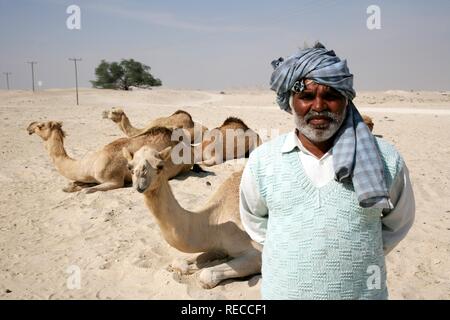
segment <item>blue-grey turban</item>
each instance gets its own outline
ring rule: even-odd
[[[319,84],[326,85],[333,88],[348,99],[346,118],[334,138],[333,153],[333,163],[335,171],[335,179],[341,183],[348,178],[352,181],[360,206],[387,209],[392,209],[392,204],[390,200],[384,174],[384,166],[374,137],[365,123],[352,101],[355,96],[355,92],[353,88],[353,76],[348,69],[346,61],[340,59],[333,51],[327,50],[322,44],[318,44],[314,47],[302,50],[286,59],[280,58],[273,61],[272,65],[275,69],[271,77],[271,89],[277,92],[277,102],[282,110],[292,112],[289,102],[294,86],[297,91],[304,91],[303,79],[310,79]]]

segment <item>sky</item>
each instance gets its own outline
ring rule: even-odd
[[[430,0],[426,1],[404,0],[389,1],[375,0],[281,0],[277,1],[259,0],[188,0],[145,1],[131,0],[0,0],[0,89],[6,88],[5,72],[11,72],[10,81],[12,89],[31,89],[31,70],[26,61],[37,61],[35,68],[36,87],[40,83],[42,89],[75,87],[74,66],[71,57],[83,58],[79,65],[79,83],[81,87],[90,87],[90,81],[95,79],[95,68],[102,59],[110,61],[133,58],[151,67],[151,73],[162,80],[164,86],[172,88],[218,90],[230,88],[268,88],[272,68],[269,63],[276,58],[289,56],[306,43],[311,44],[318,40],[334,51],[339,57],[347,59],[357,90],[450,90],[450,0]],[[65,22],[71,15],[65,12],[70,5],[78,5],[81,11],[81,30],[69,30]],[[371,4],[380,7],[380,29],[369,30],[367,9]]]

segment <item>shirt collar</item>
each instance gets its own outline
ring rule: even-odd
[[[287,135],[281,150],[282,153],[288,153],[292,151],[296,148],[298,148],[301,153],[307,154],[316,158],[311,152],[306,149],[298,138],[297,136],[296,129],[295,129],[290,132]],[[325,158],[331,155],[332,153],[332,149],[330,149],[320,160]]]
[[[290,131],[287,135],[281,150],[282,153],[288,153],[295,149],[297,147],[299,147],[299,143],[301,146],[301,144],[296,134],[296,130]]]

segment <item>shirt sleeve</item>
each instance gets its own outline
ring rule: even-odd
[[[263,245],[264,243],[267,228],[268,212],[265,200],[260,194],[256,179],[247,165],[243,172],[240,185],[240,215],[243,226],[245,230],[253,240]]]
[[[405,164],[402,171],[393,182],[390,191],[390,195],[394,208],[389,213],[385,213],[382,219],[382,229],[383,247],[385,255],[386,255],[396,247],[400,241],[404,239],[413,224],[415,216],[415,200],[412,186],[410,181],[408,169]]]

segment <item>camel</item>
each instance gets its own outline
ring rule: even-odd
[[[103,111],[103,118],[111,120],[116,123],[120,130],[125,133],[128,137],[138,136],[136,135],[144,134],[153,127],[166,127],[172,129],[184,129],[191,139],[192,144],[193,143],[197,142],[208,129],[200,124],[193,121],[191,115],[187,112],[183,110],[179,110],[168,117],[161,117],[153,120],[144,128],[139,129],[132,126],[130,121],[122,108],[113,108],[108,111]]]
[[[126,136],[131,137],[140,134],[142,131],[142,129],[138,129],[133,127],[129,119],[123,110],[124,109],[118,108],[112,108],[111,110],[107,111],[103,111],[102,116],[105,119],[109,119],[116,123],[119,128]]]
[[[371,117],[366,115],[362,115],[363,120],[370,130],[372,133],[374,126],[374,125],[373,121]]]
[[[241,119],[234,117],[228,117],[221,126],[206,133],[201,145],[203,164],[206,166],[210,166],[221,163],[227,160],[248,157],[250,152],[262,143],[262,141],[257,133],[250,129]]]
[[[64,147],[64,139],[66,135],[62,128],[62,123],[55,121],[50,121],[46,122],[33,122],[28,126],[27,130],[30,135],[34,133],[43,139],[45,147],[57,170],[60,174],[73,182],[62,190],[66,192],[74,192],[83,190],[87,193],[110,190],[123,187],[125,183],[132,181],[131,174],[128,169],[126,159],[123,157],[122,148],[126,147],[130,150],[136,151],[144,145],[150,145],[157,150],[162,150],[167,147],[176,145],[179,142],[171,140],[172,131],[166,128],[156,127],[149,131],[144,135],[134,138],[124,138],[118,139],[107,145],[95,152],[87,155],[83,158],[78,160],[69,157]],[[168,162],[167,174],[169,178],[190,170],[192,164],[175,164]]]
[[[211,197],[203,207],[195,211],[189,211],[181,207],[174,195],[168,182],[165,166],[170,159],[170,147],[160,152],[148,146],[144,146],[134,154],[127,148],[123,149],[124,155],[133,171],[133,186],[138,192],[143,193],[145,203],[155,218],[164,238],[168,244],[180,251],[187,253],[203,253],[171,267],[182,274],[189,274],[201,270],[198,277],[201,284],[204,288],[212,288],[216,286],[223,280],[233,278],[238,278],[260,273],[262,245],[253,241],[245,231],[240,220],[239,205],[239,186],[243,170],[234,174],[225,181]],[[227,261],[214,266],[208,266],[209,261],[228,258]]]

